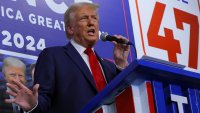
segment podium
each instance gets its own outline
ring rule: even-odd
[[[115,77],[108,85],[87,104],[79,113],[93,113],[103,105],[109,105],[115,103],[113,108],[112,113],[200,113],[200,74],[184,70],[183,66],[176,64],[151,60],[145,58],[143,59],[133,61],[130,65]]]

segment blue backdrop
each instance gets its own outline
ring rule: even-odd
[[[131,25],[131,21],[129,9],[128,1],[124,0],[116,0],[112,1],[104,0],[27,0],[23,1],[19,0],[7,0],[5,1],[0,1],[0,69],[2,63],[1,63],[4,58],[8,56],[12,56],[17,57],[24,61],[28,67],[33,63],[35,63],[39,54],[44,48],[52,46],[61,46],[66,44],[67,40],[64,29],[63,14],[67,8],[71,3],[76,2],[84,1],[89,2],[98,3],[100,7],[99,9],[100,21],[100,32],[107,32],[112,35],[119,34],[129,38],[132,43],[134,40]],[[112,59],[113,48],[113,44],[109,42],[98,41],[98,42],[95,48],[97,51],[103,58]],[[136,57],[133,52],[133,47],[130,54],[129,61],[133,61],[131,60]],[[30,73],[28,69],[28,77]],[[2,79],[1,75],[0,77],[1,81]]]

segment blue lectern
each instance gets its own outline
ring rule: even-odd
[[[103,105],[109,105],[114,103],[113,112],[120,113],[180,113],[200,113],[200,74],[184,70],[184,66],[151,58],[145,57],[141,59],[133,61],[131,64],[118,75],[97,95],[79,112],[82,113],[89,113],[94,112]]]

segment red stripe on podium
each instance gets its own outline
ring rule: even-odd
[[[150,113],[155,113],[155,108],[154,101],[154,97],[153,93],[152,86],[151,82],[148,82],[147,80],[146,84],[147,94],[148,99],[149,109]]]
[[[96,111],[94,112],[97,113],[103,113],[103,109],[101,108]]]
[[[116,97],[116,109],[117,113],[135,113],[134,101],[133,96],[132,90],[131,86],[129,87],[125,90],[119,95]]]

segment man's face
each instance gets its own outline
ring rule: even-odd
[[[74,17],[72,21],[71,22],[70,28],[72,32],[73,36],[72,36],[76,42],[83,46],[87,48],[87,47],[91,47],[95,45],[95,44],[98,40],[99,34],[99,18],[97,12],[93,8],[86,6],[83,7],[78,9],[77,10],[75,13],[72,13],[72,17]]]
[[[21,83],[25,84],[26,82],[25,73],[24,75],[24,70],[23,69],[18,67],[14,67],[10,66],[11,67],[5,67],[4,73],[5,75],[4,74],[5,80],[9,83],[13,83],[13,81],[14,79],[21,82]]]

